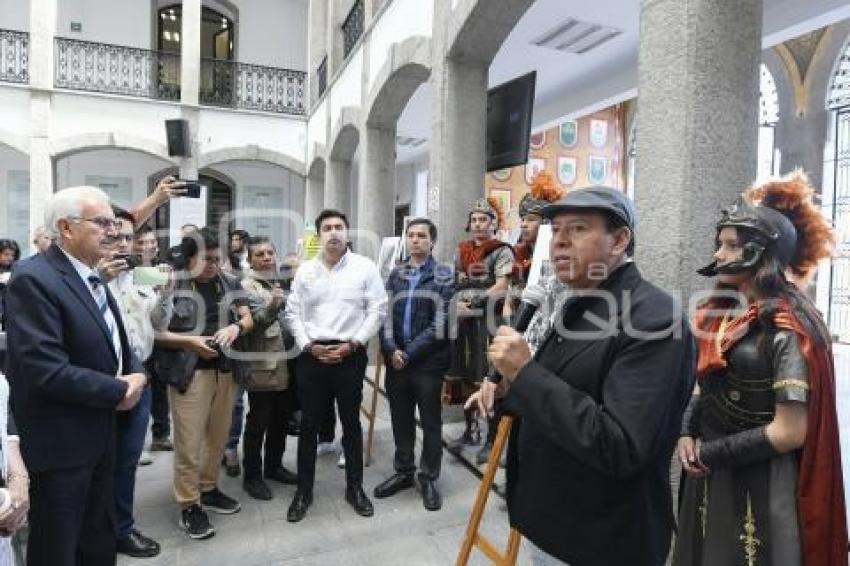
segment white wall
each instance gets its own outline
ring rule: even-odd
[[[22,254],[28,255],[30,236],[34,227],[29,226],[29,201],[28,180],[29,160],[28,156],[0,145],[0,204],[0,238],[12,238],[21,246]]]
[[[392,43],[401,42],[410,37],[417,36],[431,37],[432,33],[433,11],[433,0],[394,0],[382,15],[371,31],[370,40],[370,50],[369,86],[370,92],[374,87],[374,82],[386,61],[389,54],[389,49]]]
[[[305,158],[305,147],[307,136],[307,124],[304,119],[284,116],[228,111],[211,108],[203,108],[200,115],[198,139],[203,153],[219,149],[249,145],[258,145],[262,148],[280,152],[302,163]]]
[[[180,109],[178,105],[121,97],[97,97],[60,92],[53,93],[52,136],[58,138],[86,133],[120,132],[155,141],[164,145],[166,143],[164,119],[180,118]]]
[[[427,180],[429,164],[429,157],[427,153],[403,163],[396,163],[396,197],[395,206],[411,205],[411,216],[421,216],[427,214]]]
[[[129,180],[130,190],[130,203],[122,198],[114,203],[120,206],[128,206],[145,198],[148,191],[148,177],[172,165],[168,162],[139,152],[117,149],[102,149],[75,154],[58,160],[56,164],[56,190],[68,187],[92,183],[92,177],[101,177],[106,182],[110,177],[117,184],[122,185],[126,183],[118,180]]]
[[[307,0],[244,0],[238,3],[239,12],[237,28],[237,55],[240,62],[305,71],[307,70],[307,54],[308,4]]]
[[[153,18],[153,9],[150,0],[57,0],[57,18],[56,35],[61,37],[151,49],[152,43],[151,23]],[[82,32],[71,32],[71,22],[78,22],[82,24]]]
[[[236,184],[235,202],[237,215],[235,219],[237,228],[247,229],[252,235],[264,235],[272,238],[281,257],[295,249],[296,240],[303,236],[304,186],[304,178],[286,169],[261,162],[241,161],[230,161],[209,167],[230,177]],[[248,214],[249,210],[263,210],[260,215]]]
[[[0,82],[0,130],[5,135],[10,135],[15,138],[18,144],[29,144],[30,119],[30,96],[28,91],[22,88],[12,87],[5,88]]]
[[[363,48],[358,48],[356,52],[351,56],[345,68],[334,84],[332,89],[327,98],[330,101],[329,106],[329,115],[332,126],[338,118],[341,108],[347,106],[359,107],[361,105],[362,93],[362,80]]]
[[[0,29],[8,29],[20,31],[29,31],[29,22],[30,0],[0,0]]]

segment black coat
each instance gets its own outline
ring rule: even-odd
[[[508,458],[508,499],[511,524],[540,548],[574,566],[656,566],[665,563],[674,524],[670,480],[670,462],[680,430],[681,419],[695,380],[695,344],[679,307],[669,295],[642,279],[636,265],[629,263],[614,272],[598,289],[610,292],[608,301],[598,295],[570,298],[559,315],[568,334],[550,331],[533,360],[520,372],[504,400],[505,410],[521,418],[511,435]],[[666,335],[655,339],[635,336],[634,329]]]
[[[6,298],[9,313],[7,333],[7,361],[13,411],[21,439],[21,449],[29,471],[37,472],[96,464],[114,441],[115,409],[126,393],[127,384],[115,378],[118,362],[106,324],[87,286],[62,251],[54,244],[46,252],[18,263],[8,286]],[[107,286],[108,305],[118,325],[123,357],[123,375],[144,371],[130,346],[123,325],[120,312]]]
[[[382,353],[388,358],[397,349],[402,350],[408,357],[409,368],[417,371],[442,372],[449,368],[448,314],[454,291],[454,272],[451,266],[439,264],[431,257],[422,267],[421,277],[416,285],[411,303],[411,340],[405,344],[403,326],[405,309],[409,293],[409,283],[404,274],[408,264],[404,264],[393,269],[387,281],[386,286],[389,302],[388,315],[379,332]]]

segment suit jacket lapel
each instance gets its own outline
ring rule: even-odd
[[[98,307],[90,291],[64,253],[58,246],[54,245],[47,252],[48,259],[55,269],[61,273],[65,283],[84,306],[101,330],[110,345],[109,349],[117,361],[112,343],[112,337],[105,320]],[[107,290],[107,296],[109,299],[108,288]]]

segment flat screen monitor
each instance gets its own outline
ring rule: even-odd
[[[488,172],[527,163],[528,157],[536,78],[536,70],[488,90],[487,104],[486,156]]]

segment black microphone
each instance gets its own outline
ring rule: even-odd
[[[543,303],[546,297],[546,291],[541,285],[529,285],[523,292],[521,296],[521,302],[518,308],[513,326],[514,330],[520,333],[524,333],[527,329],[531,322],[535,313]],[[492,383],[497,384],[501,382],[502,376],[499,372],[494,369],[487,375],[486,379]]]

